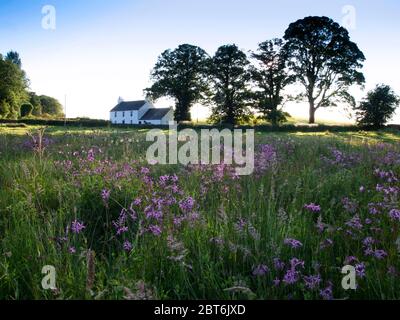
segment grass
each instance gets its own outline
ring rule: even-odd
[[[400,292],[398,248],[399,222],[389,214],[400,207],[398,201],[400,165],[399,133],[395,131],[330,133],[256,133],[256,151],[262,146],[269,146],[256,154],[256,171],[253,175],[235,178],[228,167],[149,166],[144,160],[149,143],[145,141],[146,130],[95,129],[50,127],[46,129],[46,148],[41,154],[25,134],[38,128],[30,126],[23,128],[0,128],[0,298],[5,299],[321,299],[400,299]],[[341,285],[343,276],[340,269],[347,264],[357,267],[357,290],[345,291]],[[44,290],[41,285],[44,265],[53,265],[56,270],[56,290]],[[71,227],[74,220],[84,224],[85,228],[76,234]],[[320,205],[321,211],[311,212],[303,207],[312,203]],[[293,248],[286,243],[288,238],[302,242],[300,248]]]

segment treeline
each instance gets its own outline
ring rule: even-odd
[[[10,50],[4,57],[0,53],[0,119],[17,119],[23,117],[29,117],[54,118],[63,116],[62,105],[54,98],[43,95],[36,95],[36,93],[29,91],[29,81],[24,70],[22,68],[22,62],[18,53]]]
[[[260,43],[256,52],[251,52],[249,56],[234,44],[222,45],[212,57],[201,48],[186,43],[173,50],[163,51],[150,75],[154,85],[144,90],[148,99],[156,100],[164,96],[175,100],[175,121],[191,121],[190,110],[195,103],[211,106],[212,114],[210,119],[212,123],[238,124],[245,123],[260,113],[265,120],[275,125],[285,122],[288,115],[282,109],[287,101],[307,101],[309,108],[309,123],[315,123],[316,112],[322,108],[340,106],[354,110],[358,123],[367,126],[381,126],[392,116],[398,104],[399,100],[389,86],[381,85],[367,95],[366,99],[358,104],[348,90],[354,85],[361,86],[366,82],[362,70],[365,56],[355,43],[351,41],[347,30],[328,17],[307,17],[289,25],[282,39],[273,39]],[[288,94],[300,89],[298,95]]]

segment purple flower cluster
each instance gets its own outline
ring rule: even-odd
[[[288,270],[287,271],[285,275],[284,274],[283,282],[288,285],[291,285],[296,283],[299,279],[299,272],[292,268]]]
[[[400,188],[396,186],[383,186],[385,185],[378,184],[376,187],[376,191],[381,193],[386,197],[397,196],[400,192]]]
[[[319,205],[317,205],[313,203],[309,204],[306,204],[303,208],[313,213],[319,213],[321,210],[321,206]]]
[[[260,147],[259,151],[255,154],[254,170],[257,176],[258,175],[262,175],[277,164],[277,154],[274,147],[272,145],[268,144],[263,144],[265,145],[260,145]]]
[[[350,167],[360,162],[361,160],[360,155],[355,153],[353,154],[349,154],[335,148],[330,148],[331,153],[330,157],[327,157],[323,156],[322,159],[324,162],[330,165],[335,166],[346,167]]]
[[[285,268],[285,264],[282,260],[278,258],[274,258],[273,261],[275,270],[277,271],[281,271]]]
[[[286,272],[283,278],[283,282],[288,285],[291,285],[296,283],[299,281],[301,273],[300,272],[297,268],[299,267],[304,268],[304,261],[297,258],[292,258],[290,261],[290,266],[288,270]]]
[[[104,203],[108,203],[109,199],[110,199],[111,191],[107,189],[103,189],[101,193],[102,201],[103,199]]]
[[[386,251],[379,249],[381,250],[375,250],[373,253],[374,257],[379,260],[381,260],[385,259],[388,255]]]
[[[157,225],[150,225],[149,227],[149,231],[154,235],[158,237],[159,236],[161,235],[162,231],[161,227]]]
[[[388,183],[392,183],[397,182],[399,181],[397,177],[394,173],[393,171],[385,171],[378,168],[374,171],[375,177],[376,175],[379,179],[383,180]]]
[[[363,227],[362,221],[358,215],[355,215],[352,219],[347,222],[346,223],[345,225],[353,229],[357,230],[361,230]]]
[[[74,220],[71,224],[71,231],[76,234],[81,234],[79,233],[83,232],[81,231],[87,227],[81,222],[77,220]]]
[[[259,265],[254,268],[253,269],[252,274],[255,276],[264,276],[269,270],[269,269],[266,265],[262,264],[260,265]]]
[[[133,246],[131,242],[129,241],[125,241],[123,244],[123,249],[127,252],[131,252],[133,248]]]
[[[128,220],[128,213],[126,209],[122,209],[119,216],[117,220],[112,222],[116,230],[116,235],[118,235],[118,236],[128,232],[129,231],[129,227],[127,226]]]
[[[320,294],[323,299],[326,300],[333,300],[333,284],[331,283],[329,283],[328,287],[322,290],[320,290]]]
[[[400,210],[398,209],[392,209],[389,213],[390,218],[394,221],[399,221],[400,223]]]
[[[310,290],[314,290],[318,288],[322,280],[321,279],[320,275],[312,275],[310,276],[305,276],[303,277],[304,281],[305,287]]]
[[[32,151],[38,152],[45,149],[51,145],[55,143],[55,141],[53,138],[45,137],[40,138],[35,136],[31,136],[31,137],[22,143],[22,148],[27,149],[34,150]]]
[[[296,269],[298,267],[304,268],[305,263],[304,261],[294,257],[290,261],[290,265],[292,269]]]
[[[295,239],[289,238],[288,238],[284,240],[284,244],[289,246],[294,249],[296,249],[302,247],[303,245],[300,241]]]
[[[179,204],[180,209],[184,212],[186,213],[191,212],[194,208],[195,201],[194,200],[192,197],[189,197],[185,199],[180,201]]]
[[[364,247],[370,247],[377,242],[376,241],[375,239],[371,237],[369,237],[365,238],[362,242]]]
[[[353,263],[358,261],[358,258],[354,256],[349,256],[345,258],[344,263],[345,265],[349,265],[353,264]]]
[[[365,278],[366,274],[366,268],[365,263],[361,262],[363,263],[356,264],[355,267],[356,272],[357,276],[361,278]]]

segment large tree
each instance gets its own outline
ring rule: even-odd
[[[39,97],[42,110],[42,114],[46,114],[54,116],[59,116],[59,117],[63,116],[63,108],[60,102],[57,99],[44,95],[39,96]]]
[[[259,44],[257,52],[252,53],[251,57],[255,59],[257,63],[257,67],[251,69],[253,83],[254,81],[256,88],[254,92],[255,103],[254,107],[264,115],[265,119],[275,125],[286,120],[285,114],[282,110],[284,100],[283,91],[286,86],[293,82],[294,78],[288,74],[286,69],[287,57],[287,53],[284,46],[284,41],[281,39],[272,39]]]
[[[173,51],[167,50],[161,54],[150,76],[154,81],[153,85],[145,90],[147,97],[155,100],[161,97],[168,97],[175,100],[175,121],[191,121],[190,109],[194,104],[204,99],[208,88],[207,73],[209,61],[209,57],[203,49],[189,44],[183,44]]]
[[[359,106],[355,107],[357,121],[359,125],[372,127],[377,128],[383,127],[393,116],[400,102],[399,98],[391,88],[390,86],[381,84],[383,85],[377,85],[375,89],[368,92],[366,98],[361,102]]]
[[[24,72],[21,68],[20,60],[10,59],[10,54],[9,52],[4,60],[0,54],[0,117],[7,118],[17,118],[20,113],[20,108],[23,103],[27,101],[27,93],[28,81]]]
[[[349,94],[348,90],[351,85],[355,84],[362,85],[365,81],[363,74],[359,70],[363,67],[362,63],[365,59],[364,55],[355,43],[351,41],[347,30],[331,19],[327,17],[307,17],[291,24],[285,33],[286,47],[289,57],[289,66],[295,76],[305,89],[304,93],[299,98],[307,98],[309,105],[309,123],[315,123],[315,112],[320,108],[325,107],[336,106],[340,103],[350,104],[354,106],[355,102],[353,97]]]
[[[211,79],[213,84],[212,89],[211,99],[214,105],[212,112],[211,120],[215,122],[220,122],[233,125],[238,123],[239,121],[247,119],[250,114],[248,107],[250,102],[251,94],[248,88],[250,77],[249,66],[249,62],[245,53],[239,49],[236,45],[224,45],[219,48],[213,58],[210,70]]]

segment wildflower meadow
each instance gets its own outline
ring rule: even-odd
[[[397,131],[333,133],[255,133],[255,171],[249,176],[237,176],[230,165],[169,165],[149,164],[146,160],[146,130],[132,129],[68,129],[51,127],[44,130],[29,128],[0,128],[0,299],[258,299],[263,300],[288,299],[400,299],[400,231],[399,193],[400,189],[400,135]],[[345,290],[342,285],[344,266],[353,266],[356,272],[356,289]],[[53,266],[55,271],[55,286],[47,290],[42,287],[43,266]]]

